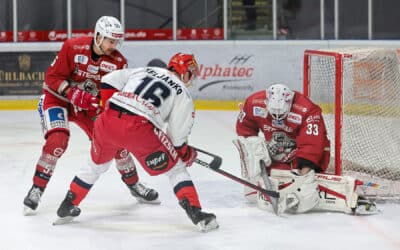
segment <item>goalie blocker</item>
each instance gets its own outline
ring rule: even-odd
[[[364,184],[360,181],[350,176],[340,176],[316,173],[312,170],[308,173],[304,175],[299,175],[297,170],[284,170],[271,168],[269,177],[276,190],[279,190],[280,196],[278,203],[278,207],[279,213],[303,213],[311,210],[316,211],[327,211],[342,212],[350,214],[374,214],[378,212],[375,203],[365,199],[356,193],[357,186]],[[233,142],[239,151],[241,162],[241,173],[243,178],[255,184],[265,188],[262,180],[260,168],[260,160],[267,167],[271,166],[271,159],[267,149],[267,143],[263,138],[256,136],[246,138],[240,136]],[[257,203],[259,208],[272,211],[271,201],[270,197],[244,186],[244,196],[251,202]]]

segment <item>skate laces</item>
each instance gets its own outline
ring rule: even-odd
[[[29,193],[29,199],[37,203],[39,202],[42,194],[42,190],[41,192],[40,188],[34,188],[36,187],[32,188],[30,192]]]

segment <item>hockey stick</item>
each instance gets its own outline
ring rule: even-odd
[[[261,177],[264,183],[266,189],[272,190],[273,188],[273,184],[268,176],[264,162],[261,160],[260,159]],[[276,215],[279,215],[278,202],[279,197],[275,197],[269,196],[271,204],[272,204],[273,210]]]
[[[209,156],[213,158],[213,160],[209,163],[200,159],[196,158],[195,162],[200,165],[212,170],[224,176],[233,180],[262,193],[271,197],[275,198],[279,198],[279,192],[264,189],[247,181],[229,173],[219,168],[222,163],[222,158],[214,154],[213,154],[192,146],[195,150]]]

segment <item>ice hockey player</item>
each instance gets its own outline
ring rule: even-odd
[[[102,98],[104,102],[108,102],[105,110],[95,122],[93,139],[90,158],[87,165],[83,166],[72,182],[65,198],[57,212],[59,218],[54,224],[62,224],[70,221],[80,214],[79,205],[101,174],[108,169],[114,154],[121,148],[125,148],[134,155],[148,173],[153,176],[163,174],[167,175],[171,185],[180,205],[186,212],[191,221],[202,231],[207,231],[218,228],[215,214],[203,212],[200,203],[196,189],[186,168],[192,165],[197,156],[197,151],[186,143],[192,128],[195,114],[193,100],[187,87],[191,86],[198,73],[198,67],[194,56],[190,54],[178,53],[171,58],[168,64],[168,69],[157,67],[148,67],[118,70],[106,75],[102,79]]]
[[[54,172],[57,162],[67,149],[70,133],[69,122],[75,122],[91,139],[93,127],[93,122],[99,111],[99,104],[98,91],[101,77],[107,73],[127,67],[127,61],[118,49],[124,39],[124,31],[118,19],[110,16],[103,16],[98,19],[95,26],[95,38],[89,36],[69,39],[65,41],[57,56],[47,70],[43,87],[43,95],[39,103],[39,109],[45,141],[41,155],[37,161],[32,186],[24,200],[24,215],[31,215],[36,211],[40,200]],[[123,182],[127,185],[132,195],[142,202],[159,203],[158,194],[155,190],[147,187],[140,183],[133,159],[125,149],[115,153],[116,166],[122,177]]]
[[[330,158],[330,143],[328,139],[321,108],[299,92],[290,89],[282,84],[273,84],[266,90],[259,91],[249,96],[241,108],[236,124],[236,131],[238,136],[234,143],[239,152],[241,163],[241,171],[242,177],[255,184],[265,187],[262,175],[261,167],[265,167],[275,190],[279,190],[280,196],[277,207],[279,213],[302,213],[313,210],[335,211],[356,214],[372,214],[377,211],[374,203],[358,195],[355,191],[360,182],[352,177],[323,174],[327,169]],[[271,209],[271,199],[258,192],[245,188],[245,196],[251,201],[256,202],[260,208]],[[263,138],[258,134],[263,133]]]

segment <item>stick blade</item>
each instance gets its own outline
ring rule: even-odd
[[[264,163],[261,161],[260,160],[261,176],[264,183],[265,187],[266,190],[270,190],[277,191],[275,187],[270,179],[267,174]],[[274,213],[279,216],[281,212],[278,210],[280,210],[278,205],[279,203],[279,196],[277,197],[271,196],[270,194],[269,198],[270,198]]]
[[[198,159],[198,161],[195,161],[199,163],[199,161],[204,163],[209,166],[206,166],[207,167],[214,169],[219,169],[222,164],[222,158],[219,156],[206,151],[193,146],[190,146],[193,148],[199,153],[201,158],[207,158],[207,160],[202,160]],[[205,166],[205,165],[201,163],[200,164],[204,166]],[[206,157],[203,157],[204,156]]]

